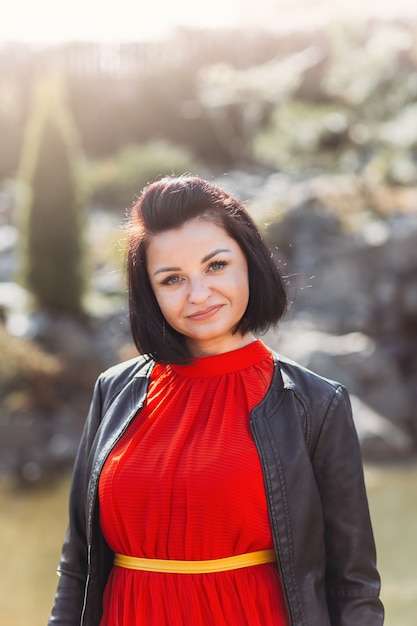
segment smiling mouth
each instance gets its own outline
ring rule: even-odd
[[[202,320],[209,318],[217,313],[222,307],[222,305],[216,305],[202,311],[200,311],[188,316],[189,319],[197,321]]]

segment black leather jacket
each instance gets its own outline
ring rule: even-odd
[[[262,464],[271,524],[279,567],[284,587],[291,626],[382,626],[384,613],[379,597],[380,582],[375,563],[375,549],[363,477],[361,456],[347,393],[341,385],[324,379],[275,354],[275,370],[271,386],[263,401],[251,412],[250,425]],[[49,626],[99,626],[103,592],[112,564],[113,556],[104,539],[99,527],[97,488],[101,469],[108,454],[143,404],[153,362],[140,357],[110,369],[99,377],[75,464],[70,500],[70,521],[58,570],[60,577],[54,606],[49,621]]]

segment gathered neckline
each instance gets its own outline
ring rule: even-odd
[[[172,364],[168,366],[176,373],[185,377],[210,377],[238,371],[252,366],[268,357],[272,358],[271,352],[261,340],[257,339],[247,345],[237,349],[223,353],[212,355],[199,357],[195,359],[189,364],[183,365]]]

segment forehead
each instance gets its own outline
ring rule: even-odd
[[[159,257],[173,256],[188,257],[195,255],[201,257],[212,249],[218,248],[220,244],[224,247],[225,246],[232,251],[241,250],[236,241],[228,234],[224,228],[212,222],[196,219],[185,223],[185,224],[179,228],[165,231],[152,236],[149,241],[147,252],[147,256],[148,262],[153,262]]]

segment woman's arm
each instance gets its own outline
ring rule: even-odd
[[[325,527],[326,569],[326,595],[332,626],[382,626],[384,618],[384,610],[379,598],[380,580],[376,567],[376,558],[375,547],[364,480],[360,446],[353,421],[349,398],[345,389],[341,386],[336,389],[336,393],[323,421],[312,459],[314,471],[322,503]]]
[[[88,459],[90,450],[101,419],[101,407],[100,378],[95,386],[92,400],[75,462],[70,493],[69,514],[69,523],[58,568],[59,580],[53,608],[48,622],[48,626],[80,626],[87,576],[88,550],[86,532],[87,506],[87,488],[89,479],[88,466]]]

